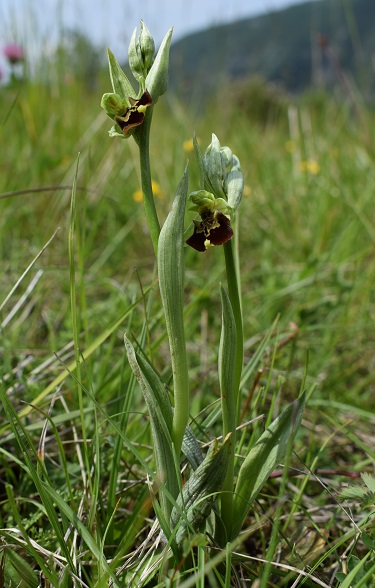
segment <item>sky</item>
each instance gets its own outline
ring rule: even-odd
[[[189,33],[214,25],[233,21],[244,17],[253,16],[284,8],[293,4],[300,3],[304,0],[0,0],[0,49],[7,43],[16,41],[25,45],[32,56],[53,51],[62,28],[78,29],[85,33],[94,43],[104,47],[110,47],[119,60],[125,59],[131,34],[142,18],[158,45],[169,28],[174,27],[173,40],[179,39]],[[5,64],[2,54],[0,60],[0,67],[4,69]]]

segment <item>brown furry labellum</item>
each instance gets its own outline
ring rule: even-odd
[[[201,215],[203,221],[194,221],[194,234],[185,242],[190,246],[200,252],[204,252],[210,245],[217,246],[225,243],[231,239],[233,235],[233,231],[231,226],[230,219],[222,213],[217,211],[213,212],[209,211]]]
[[[134,128],[142,124],[145,117],[145,112],[148,106],[152,105],[152,98],[149,92],[146,90],[142,96],[137,100],[133,98],[129,97],[131,105],[125,112],[122,116],[115,116],[115,120],[121,129],[124,135],[128,135]]]

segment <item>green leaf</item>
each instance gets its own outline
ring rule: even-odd
[[[264,432],[250,451],[241,467],[235,489],[233,521],[233,537],[237,536],[241,529],[246,516],[257,495],[271,473],[284,457],[289,443],[300,425],[302,414],[306,399],[305,393],[302,396],[287,407]]]
[[[356,564],[350,571],[346,576],[344,580],[340,586],[340,588],[351,588],[354,582],[359,580],[369,579],[373,578],[373,574],[375,569],[375,565],[371,567],[369,571],[365,572],[363,571],[366,562],[371,552],[368,552],[361,561],[355,557]],[[350,567],[350,560],[348,560],[348,567]],[[364,587],[362,581],[360,585]]]
[[[131,343],[126,336],[124,338],[125,346],[130,366],[140,386],[146,403],[150,418],[153,441],[157,475],[159,483],[163,484],[173,498],[177,497],[179,490],[179,485],[176,471],[172,440],[171,435],[173,413],[168,395],[162,383],[150,364],[144,359],[136,353]],[[164,516],[168,521],[172,508],[172,504],[168,493],[161,489],[160,495],[160,499]]]
[[[226,475],[228,463],[228,458],[232,442],[230,433],[226,438],[222,446],[218,449],[218,441],[214,440],[204,460],[197,469],[190,477],[183,488],[172,511],[171,518],[171,529],[177,528],[175,538],[177,545],[181,545],[188,533],[189,529],[196,533],[210,514],[214,502],[217,498],[217,494],[222,489]]]
[[[365,532],[363,532],[361,536],[362,542],[363,540],[364,545],[370,549],[375,551],[375,539],[369,534]]]
[[[136,93],[131,83],[123,71],[113,53],[107,48],[109,68],[110,77],[114,93],[119,95],[130,107],[129,97],[137,98]]]
[[[160,96],[166,92],[168,85],[169,55],[170,46],[173,30],[173,28],[170,28],[162,42],[152,66],[146,78],[145,84],[147,89],[151,95],[154,104],[156,103]]]
[[[345,488],[340,492],[339,497],[339,498],[343,500],[352,499],[357,499],[361,500],[367,497],[368,495],[366,490],[364,487],[357,485],[353,485],[346,488]]]
[[[174,415],[172,431],[172,437],[177,455],[179,455],[186,426],[188,421],[189,411],[189,383],[186,352],[183,312],[184,266],[184,218],[187,196],[188,183],[187,168],[177,189],[172,208],[162,228],[158,243],[158,265],[159,285],[165,318],[169,344],[172,367],[174,390]]]
[[[14,548],[5,548],[3,552],[4,562],[4,586],[19,586],[22,588],[38,588],[39,584],[36,575],[34,571],[24,558],[18,555]],[[1,575],[1,569],[0,571],[0,577]]]
[[[364,473],[360,475],[362,479],[365,484],[370,491],[370,492],[375,493],[375,477],[374,477],[367,473]]]
[[[190,426],[186,426],[185,432],[183,440],[182,449],[189,462],[195,471],[202,462],[204,458],[199,444]]]

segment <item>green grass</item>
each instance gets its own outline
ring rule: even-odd
[[[294,586],[300,568],[304,573],[298,585],[349,586],[335,579],[335,573],[345,570],[342,556],[351,556],[363,573],[374,565],[373,550],[362,542],[358,529],[374,532],[371,506],[337,498],[350,476],[373,471],[375,449],[373,440],[375,375],[374,356],[374,211],[375,155],[372,143],[375,121],[371,111],[354,112],[349,104],[324,97],[303,97],[290,103],[276,119],[257,121],[230,106],[224,115],[215,105],[198,116],[178,102],[164,96],[156,107],[151,135],[152,173],[164,195],[156,201],[161,220],[165,219],[188,157],[190,164],[190,190],[196,189],[199,177],[191,155],[182,150],[195,129],[204,149],[214,131],[240,158],[247,186],[237,228],[240,249],[245,341],[244,422],[272,409],[274,415],[296,396],[303,383],[312,391],[288,466],[301,472],[281,470],[267,483],[246,523],[244,537],[233,545],[232,574],[222,575],[221,563],[229,556],[226,551],[209,554],[201,538],[190,549],[190,567],[167,571],[147,482],[153,471],[150,427],[143,400],[125,357],[123,333],[133,336],[144,348],[167,385],[172,381],[158,287],[155,283],[152,245],[145,226],[142,207],[131,195],[141,186],[135,143],[108,139],[109,122],[99,108],[101,89],[90,93],[74,80],[69,85],[26,83],[20,88],[1,88],[0,187],[1,322],[0,341],[3,410],[0,414],[0,529],[4,567],[0,567],[0,586],[38,586],[39,574],[47,586],[144,586],[148,577],[152,586],[241,586],[240,577],[257,586]],[[213,248],[203,255],[186,248],[186,319],[192,393],[191,417],[202,441],[210,441],[217,431],[214,409],[206,406],[219,398],[216,370],[221,318],[219,282],[224,278],[218,250]],[[258,421],[239,432],[242,453],[263,427]],[[373,579],[361,580],[358,572],[350,586],[374,586]],[[79,152],[75,206],[71,210],[72,189]],[[41,255],[37,256],[59,226],[59,230]]]

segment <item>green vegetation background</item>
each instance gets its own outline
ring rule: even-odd
[[[19,285],[1,308],[1,374],[7,394],[16,410],[27,416],[22,422],[44,458],[51,483],[75,508],[83,498],[87,527],[99,542],[106,531],[109,548],[101,546],[106,557],[126,555],[137,542],[128,529],[124,540],[123,521],[135,505],[145,508],[144,473],[125,448],[115,455],[116,431],[99,406],[117,423],[126,407],[126,435],[148,456],[149,430],[140,392],[132,390],[132,403],[126,406],[130,375],[124,355],[122,336],[125,330],[139,337],[145,319],[149,333],[147,349],[167,384],[170,380],[169,363],[157,287],[144,302],[142,296],[154,283],[152,249],[139,200],[138,154],[132,141],[119,141],[108,138],[109,121],[99,109],[100,96],[110,85],[104,75],[95,89],[60,70],[42,82],[32,81],[1,87],[0,174],[0,305],[20,279]],[[249,420],[276,401],[282,406],[296,397],[304,378],[315,387],[295,449],[306,466],[331,470],[331,492],[339,491],[346,480],[339,472],[354,474],[371,470],[375,449],[373,438],[375,376],[374,355],[375,333],[374,187],[375,183],[374,118],[372,111],[338,87],[330,96],[322,91],[308,92],[297,98],[276,92],[258,79],[224,89],[198,112],[169,93],[156,106],[152,130],[151,156],[158,210],[164,220],[188,158],[191,190],[197,189],[197,175],[189,142],[195,130],[204,150],[213,132],[239,156],[247,183],[237,225],[245,323],[245,366],[254,358],[258,347],[277,317],[279,322],[244,391],[244,420]],[[187,343],[191,355],[192,417],[218,396],[216,369],[220,324],[219,282],[223,277],[219,251],[212,248],[203,255],[186,248]],[[0,461],[1,528],[16,527],[18,514],[31,537],[53,552],[59,544],[42,508],[31,477],[22,470],[23,457],[3,412],[0,423],[3,439]],[[324,525],[307,516],[311,528],[328,531],[332,542],[343,536],[352,525],[338,504],[324,510],[332,498],[313,478],[301,491],[304,499],[321,508],[326,517]],[[76,230],[74,246],[77,318],[72,321],[69,243],[71,189],[78,155]],[[84,356],[80,383],[89,391],[81,397],[75,380],[63,365],[74,371],[73,332],[79,335],[79,350]],[[26,275],[22,275],[58,227],[59,231]],[[42,431],[49,410],[59,432]],[[329,565],[339,561],[340,547],[329,556]],[[77,439],[87,439],[82,458]],[[95,471],[89,493],[83,485]],[[118,499],[120,504],[112,521],[111,516]],[[271,481],[267,493],[272,497],[274,490]],[[35,565],[29,550],[25,559]],[[295,467],[306,467],[297,459]],[[9,499],[11,486],[15,504]],[[113,483],[113,462],[117,478]]]

